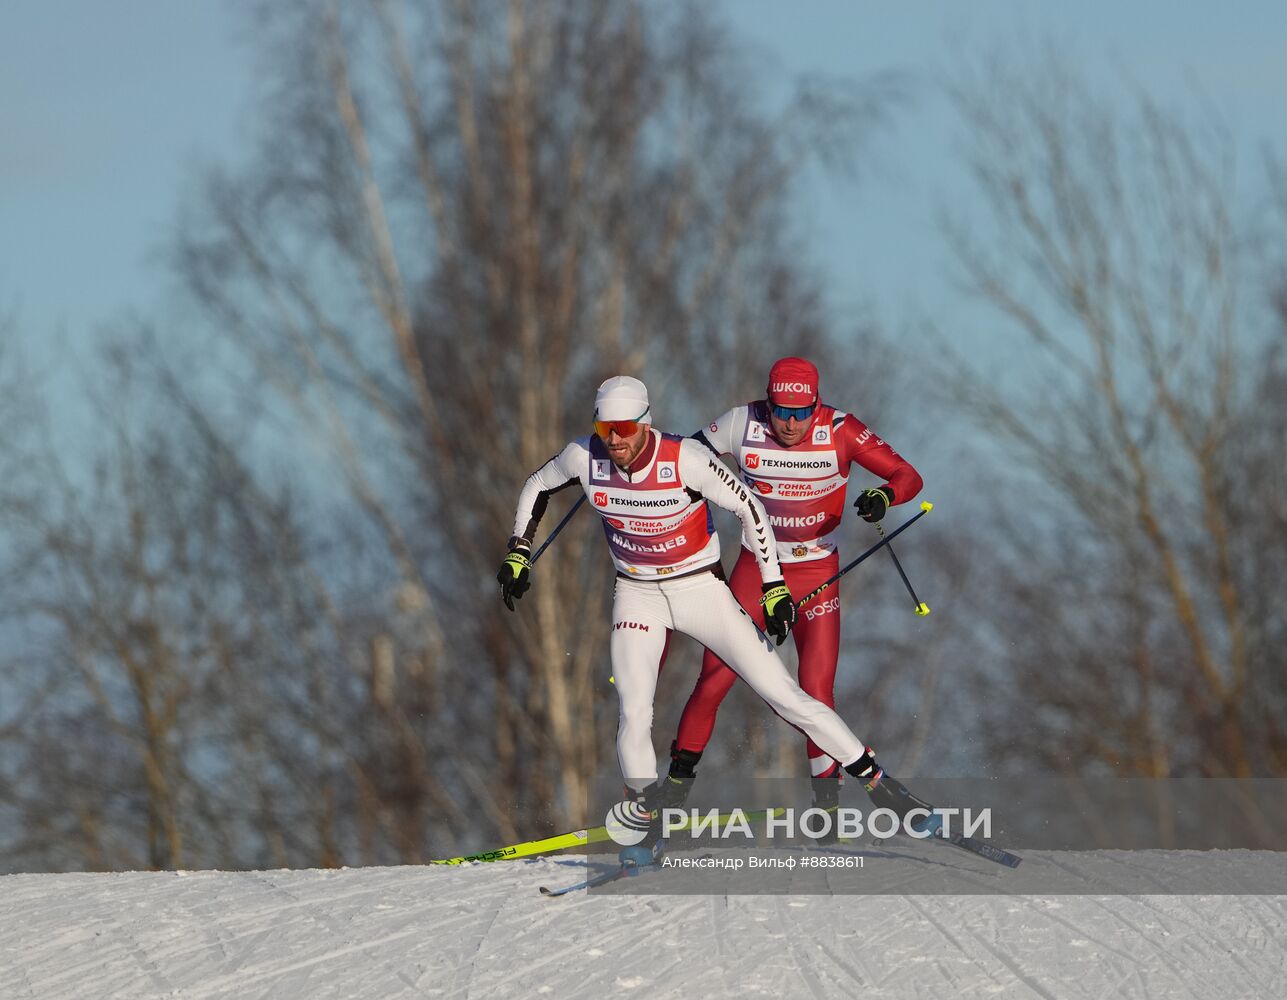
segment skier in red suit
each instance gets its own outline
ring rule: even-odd
[[[883,482],[860,492],[854,504],[860,517],[877,523],[891,506],[912,500],[923,487],[918,472],[859,419],[820,401],[818,368],[806,359],[787,356],[771,367],[765,398],[731,409],[693,436],[717,454],[732,456],[746,485],[753,489],[769,515],[786,584],[793,595],[804,596],[838,571],[839,558],[834,535],[841,524],[851,464],[856,464]],[[700,677],[686,705],[671,750],[672,761],[665,795],[669,803],[682,804],[693,779],[696,765],[711,736],[720,703],[738,676],[709,650],[705,653]],[[840,591],[837,583],[800,609],[793,633],[798,653],[800,686],[811,696],[832,708],[840,638]],[[765,624],[760,599],[761,580],[755,556],[745,541],[729,582],[741,606],[762,629]],[[810,739],[806,742],[816,806],[834,810],[838,805],[840,766]]]

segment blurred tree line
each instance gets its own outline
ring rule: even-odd
[[[209,175],[174,236],[173,268],[191,303],[192,329],[166,337],[142,324],[104,354],[97,374],[92,468],[78,468],[56,443],[34,382],[1,354],[0,547],[4,614],[0,661],[0,836],[7,869],[295,866],[417,862],[583,825],[589,776],[612,757],[617,703],[606,681],[611,571],[595,525],[582,513],[544,557],[518,614],[503,612],[493,581],[522,479],[570,438],[587,433],[594,386],[617,371],[647,379],[659,427],[683,431],[758,393],[771,360],[791,352],[819,360],[826,396],[901,441],[886,421],[902,391],[946,424],[968,413],[1005,452],[908,454],[934,488],[934,462],[974,462],[973,533],[928,529],[917,557],[925,588],[959,610],[913,633],[899,591],[850,587],[839,705],[863,733],[929,774],[967,737],[1000,768],[1111,769],[1137,774],[1281,775],[1287,714],[1278,661],[1287,523],[1282,491],[1284,275],[1279,269],[1287,185],[1277,173],[1277,224],[1251,234],[1235,218],[1227,137],[1170,117],[1145,98],[1099,105],[1072,74],[1010,80],[999,65],[953,84],[988,227],[947,230],[965,278],[1032,353],[1004,342],[1005,375],[947,337],[929,385],[902,381],[890,337],[837,326],[790,217],[790,187],[809,163],[852,170],[902,99],[897,80],[801,81],[779,109],[767,108],[727,26],[697,7],[531,0],[264,4],[255,27],[263,48],[262,139],[241,170]],[[744,766],[799,773],[801,741],[740,689],[724,710],[702,774]],[[676,646],[654,735],[664,751],[700,652]],[[571,502],[561,493],[545,517],[548,531]]]
[[[1128,80],[1097,89],[1052,50],[1036,63],[988,64],[963,73],[950,92],[968,135],[966,157],[990,221],[984,234],[950,223],[946,232],[966,285],[997,319],[995,348],[1004,351],[1005,365],[986,368],[948,347],[939,373],[953,401],[1005,450],[990,470],[971,596],[980,623],[973,683],[984,693],[984,731],[998,763],[1080,774],[1240,777],[1287,775],[1287,680],[1282,651],[1287,579],[1283,457],[1287,452],[1283,241],[1287,188],[1272,159],[1250,217],[1241,217],[1235,144],[1221,121],[1198,101],[1181,113],[1169,113]]]

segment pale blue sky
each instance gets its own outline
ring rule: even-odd
[[[1257,163],[1257,144],[1272,140],[1281,149],[1287,139],[1287,2],[1249,2],[1231,6],[1157,1],[1057,3],[1032,0],[972,0],[968,3],[886,4],[856,0],[798,4],[761,0],[732,0],[728,5],[741,29],[787,73],[864,74],[881,70],[898,70],[909,76],[913,99],[892,130],[875,143],[874,175],[853,183],[825,178],[797,194],[812,246],[827,258],[837,302],[872,301],[886,323],[896,324],[913,302],[941,306],[955,291],[940,279],[948,266],[938,235],[938,213],[944,202],[972,193],[952,151],[957,128],[945,101],[934,92],[933,82],[959,60],[994,50],[1015,53],[1031,43],[1053,39],[1086,62],[1088,75],[1112,86],[1117,65],[1166,104],[1185,105],[1201,96],[1226,118],[1240,144],[1244,169]]]
[[[161,244],[193,165],[204,160],[235,161],[239,118],[247,113],[251,57],[233,42],[233,26],[225,4],[152,0],[6,0],[0,7],[0,274],[0,309],[18,313],[25,340],[42,339],[65,327],[74,344],[126,307],[150,308],[164,277],[150,255]]]
[[[253,127],[253,52],[241,39],[237,2],[154,0],[5,0],[0,6],[0,313],[17,315],[23,340],[32,348],[62,335],[76,349],[88,347],[97,328],[132,308],[146,314],[159,308],[167,278],[155,258],[198,164],[237,164]],[[1228,119],[1243,146],[1243,162],[1254,162],[1259,141],[1279,144],[1287,96],[1287,2],[1244,2],[1235,6],[1149,2],[1038,3],[1015,0],[973,0],[968,4],[885,4],[858,0],[794,3],[777,0],[726,0],[732,21],[758,51],[756,62],[782,73],[864,74],[885,69],[908,72],[916,102],[877,143],[875,168],[857,182],[817,178],[796,194],[802,233],[831,276],[833,300],[843,307],[868,303],[890,324],[911,299],[930,306],[952,292],[932,277],[943,263],[934,218],[945,196],[965,190],[950,152],[952,119],[928,87],[931,77],[962,51],[1049,37],[1065,40],[1098,72],[1115,59],[1164,101],[1190,101],[1194,81]]]

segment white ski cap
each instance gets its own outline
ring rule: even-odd
[[[605,380],[597,390],[595,402],[595,420],[632,420],[651,423],[649,402],[647,389],[643,382],[631,376],[618,375]]]

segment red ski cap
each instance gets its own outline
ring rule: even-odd
[[[804,359],[796,357],[784,357],[775,362],[770,371],[766,396],[771,404],[792,407],[806,407],[817,401],[819,393],[819,374],[815,365]]]

